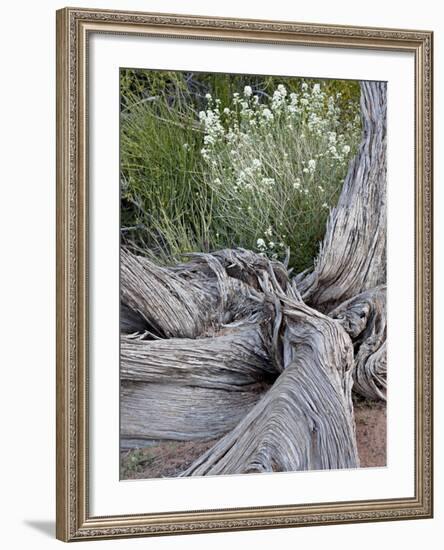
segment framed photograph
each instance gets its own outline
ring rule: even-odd
[[[432,517],[432,32],[67,8],[57,11],[57,537],[63,541],[422,518]]]

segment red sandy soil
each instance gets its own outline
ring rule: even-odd
[[[387,431],[386,430],[386,404],[382,402],[373,402],[369,403],[365,402],[357,402],[354,407],[356,427],[358,450],[361,467],[371,467],[386,466]]]
[[[178,442],[164,442],[140,449],[135,449],[121,453],[121,479],[143,479],[165,477],[175,477],[214,444],[216,440],[208,441]],[[361,467],[377,467],[386,465],[386,408],[385,403],[359,401],[355,402],[355,417],[358,449]]]
[[[208,449],[213,446],[216,440],[210,440],[208,441],[189,441],[185,442],[173,441],[167,441],[151,446],[139,449],[131,450],[121,453],[121,470],[120,475],[121,479],[141,479],[165,477],[176,477],[189,466]]]

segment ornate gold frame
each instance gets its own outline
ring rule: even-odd
[[[57,12],[57,424],[57,538],[66,541],[87,539],[286,527],[295,526],[423,518],[431,517],[433,504],[432,483],[432,50],[433,32],[421,31],[220,18],[65,8]],[[416,178],[415,245],[416,354],[415,359],[415,496],[411,498],[335,503],[151,514],[129,516],[91,517],[88,510],[87,318],[87,165],[86,72],[88,35],[93,32],[103,32],[275,43],[307,44],[313,46],[345,47],[412,52],[415,57]]]

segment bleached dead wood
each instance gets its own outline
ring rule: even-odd
[[[343,303],[330,313],[330,316],[338,320],[353,340],[355,347],[354,391],[368,398],[386,400],[387,375],[386,352],[387,323],[386,302],[386,285],[382,285],[366,291]]]
[[[240,391],[246,386],[262,382],[272,382],[277,374],[270,363],[268,355],[264,347],[261,332],[257,324],[247,323],[239,327],[225,328],[218,336],[194,339],[178,338],[163,340],[145,340],[127,336],[121,337],[121,380],[165,384],[173,383],[177,385],[195,386],[234,391]]]
[[[178,440],[211,439],[222,435],[234,427],[251,409],[261,396],[265,386],[256,387],[252,385],[247,389],[239,391],[231,391],[174,384],[130,382],[126,381],[121,387],[121,439],[155,439]]]
[[[299,274],[294,281],[304,300],[312,306],[327,311],[367,289],[386,283],[386,132],[387,84],[383,82],[361,82],[361,109],[363,129],[363,137],[358,153],[350,164],[337,205],[332,211],[329,217],[324,238],[312,272]]]
[[[293,304],[284,308],[285,328],[283,339],[285,363],[283,371],[265,396],[237,426],[190,466],[182,475],[186,476],[317,469],[355,467],[359,465],[351,400],[351,375],[353,363],[353,353],[350,339],[336,322],[312,311],[304,305]]]
[[[353,357],[350,338],[337,322],[303,304],[288,285],[288,276],[284,266],[247,250],[231,251],[196,256],[189,267],[196,272],[196,264],[209,265],[222,293],[229,279],[237,278],[250,289],[242,294],[241,300],[249,299],[253,305],[245,308],[255,319],[256,325],[233,326],[234,332],[212,338],[159,340],[153,341],[126,337],[122,338],[122,434],[125,438],[176,439],[212,438],[236,426],[234,433],[229,434],[231,462],[223,467],[224,473],[244,471],[276,469],[295,469],[354,466],[358,465],[351,400],[351,369]],[[232,391],[239,381],[261,380],[266,375],[275,378],[283,372],[263,399],[259,401],[245,425],[239,421],[258,399],[263,388],[254,387],[252,391]],[[244,437],[255,439],[263,457],[255,456],[253,466],[244,446]],[[262,436],[271,431],[282,443],[278,451],[272,438],[267,444]],[[312,408],[321,393],[324,397],[317,410]],[[230,390],[216,391],[214,387],[229,384]],[[307,372],[312,372],[312,383],[307,378]],[[146,290],[147,280],[143,291],[150,294],[155,290]],[[217,357],[207,357],[217,349]],[[128,256],[126,262],[138,261]],[[270,455],[268,463],[262,452]],[[285,414],[277,412],[283,405]],[[130,383],[128,377],[139,382]],[[294,442],[288,447],[289,438]]]
[[[216,304],[213,293],[204,286],[198,286],[189,281],[185,282],[168,270],[155,265],[148,260],[134,255],[123,249],[121,253],[121,302],[127,307],[138,313],[155,333],[167,337],[194,337],[202,334],[214,320]]]

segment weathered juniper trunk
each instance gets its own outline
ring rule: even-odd
[[[262,393],[268,389],[278,374],[269,361],[258,324],[247,323],[240,326],[224,328],[217,336],[197,339],[177,338],[161,340],[150,340],[127,336],[121,337],[121,436],[123,440],[160,439],[175,439],[182,440],[209,439],[222,435],[235,426],[259,399]]]
[[[211,439],[222,435],[235,426],[251,409],[260,397],[260,393],[252,388],[241,391],[226,391],[175,384],[146,384],[126,382],[122,387],[121,394],[121,439],[152,439],[180,440]]]
[[[368,398],[386,399],[386,211],[385,198],[386,176],[386,87],[385,83],[365,82],[361,85],[363,139],[355,159],[351,162],[337,207],[331,212],[323,242],[312,272],[301,273],[292,279],[283,264],[243,249],[217,251],[211,254],[192,254],[185,263],[170,268],[160,267],[123,249],[121,259],[121,436],[124,441],[220,439],[181,475],[196,475],[359,467],[351,388]]]
[[[183,475],[200,475],[281,471],[354,467],[359,464],[356,446],[352,407],[350,398],[353,361],[353,350],[350,339],[337,323],[301,304],[292,303],[283,308],[285,327],[282,337],[284,363],[282,372],[270,390],[233,430],[195,462]]]
[[[350,165],[337,206],[330,214],[320,252],[315,262],[315,269],[310,273],[303,273],[296,277],[295,282],[305,301],[314,307],[327,311],[367,289],[386,283],[386,113],[387,103],[386,82],[361,82],[361,107],[363,130],[363,138],[358,152]]]
[[[224,328],[217,336],[194,339],[176,338],[153,341],[122,335],[120,352],[121,368],[121,380],[162,384],[174,383],[183,385],[235,391],[260,382],[272,382],[276,376],[276,371],[270,363],[264,346],[260,329],[257,323],[245,323],[244,325]]]
[[[213,337],[153,339],[151,332],[138,337],[123,335],[121,344],[122,378],[121,436],[125,439],[209,439],[230,432],[202,458],[199,468],[191,467],[187,473],[197,475],[204,473],[350,467],[358,465],[351,399],[353,348],[350,338],[339,322],[305,305],[289,283],[287,271],[281,264],[245,250],[226,250],[210,255],[199,254],[188,264],[195,280],[200,279],[199,268],[217,281],[221,300],[226,304],[231,279],[242,281],[238,297],[248,318],[225,327],[212,325],[219,335]],[[150,277],[145,279],[144,294],[150,296],[155,292],[156,270],[163,281],[167,271],[145,261]],[[141,261],[127,252],[125,261],[129,271]],[[183,266],[171,274],[175,283],[183,277],[187,267]],[[220,448],[227,445],[222,454],[227,458],[219,465]]]
[[[215,309],[216,302],[211,291],[204,285],[197,286],[191,281],[185,281],[166,269],[156,266],[144,258],[134,256],[122,249],[121,256],[121,299],[124,309],[131,310],[146,322],[147,327],[157,334],[163,337],[195,337],[204,332],[206,328],[211,322],[211,318]]]
[[[343,303],[330,313],[330,316],[338,320],[353,340],[355,345],[354,391],[370,399],[377,399],[386,400],[386,332],[386,285],[382,285],[366,291]]]

